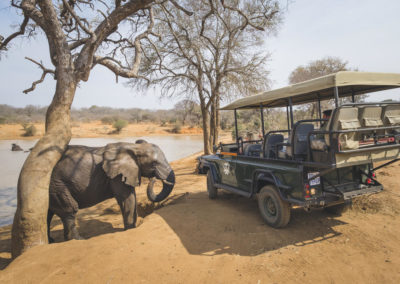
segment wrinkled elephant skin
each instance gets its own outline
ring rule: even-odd
[[[136,143],[114,143],[101,147],[69,146],[55,167],[52,174],[49,191],[48,234],[49,239],[51,243],[50,230],[50,224],[54,214],[60,217],[64,226],[64,240],[81,239],[75,224],[76,215],[79,209],[86,208],[113,197],[116,199],[121,209],[125,229],[134,228],[137,220],[135,187],[140,185],[141,177],[161,179],[163,183],[163,189],[158,195],[154,194],[152,183],[147,189],[147,195],[152,202],[159,202],[165,199],[172,191],[175,181],[174,173],[167,161],[163,152],[155,145],[142,140]]]

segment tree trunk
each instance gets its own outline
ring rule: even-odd
[[[17,207],[13,223],[12,232],[12,257],[14,258],[34,246],[48,243],[47,230],[47,216],[49,197],[49,186],[51,174],[54,167],[65,150],[71,138],[70,121],[70,108],[75,94],[76,86],[77,85],[72,74],[71,69],[59,72],[55,94],[46,114],[46,129],[45,134],[35,145],[25,162],[21,171],[18,182]]]
[[[210,129],[209,141],[210,147],[214,146],[214,142],[215,126],[215,104],[213,99],[210,106],[210,121],[209,125]]]
[[[201,111],[202,115],[203,131],[204,152],[205,155],[207,155],[211,154],[211,152],[209,140],[210,135],[209,130],[208,124],[209,120],[209,114],[205,104],[204,100],[200,100]]]
[[[216,96],[216,120],[215,118],[216,123],[214,135],[214,145],[217,145],[219,140],[219,136],[220,120],[220,109],[219,111],[220,105],[220,100],[219,96],[220,95]]]

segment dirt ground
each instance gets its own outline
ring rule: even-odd
[[[62,227],[59,220],[53,220],[52,234],[57,243],[33,248],[10,263],[10,226],[0,229],[0,264],[2,269],[0,276],[0,283],[207,283],[400,283],[400,162],[378,171],[378,177],[385,187],[385,191],[379,194],[367,196],[357,200],[352,209],[340,216],[333,216],[319,210],[308,213],[301,209],[294,210],[288,228],[274,229],[263,223],[254,200],[250,200],[227,193],[219,193],[219,199],[209,200],[207,196],[205,176],[195,174],[195,158],[191,157],[172,163],[178,179],[173,193],[167,201],[154,207],[145,197],[145,184],[138,189],[140,222],[139,228],[122,231],[122,218],[115,200],[109,200],[91,208],[80,211],[78,223],[80,232],[87,240],[62,242]]]
[[[119,134],[115,134],[112,125],[104,124],[100,121],[95,121],[84,123],[76,122],[72,122],[72,134],[73,138],[87,138],[110,137],[108,138],[122,137],[158,135],[172,135],[171,129],[175,126],[171,125],[162,126],[152,123],[144,123],[128,124]],[[18,124],[8,124],[0,125],[0,140],[23,139],[39,139],[44,133],[44,123],[35,123],[34,126],[36,127],[37,131],[36,135],[31,137],[23,137],[24,131],[22,125]],[[202,134],[202,129],[197,127],[182,126],[181,130],[179,134],[192,135],[197,135]]]

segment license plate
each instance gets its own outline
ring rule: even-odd
[[[320,183],[320,177],[317,177],[317,178],[310,180],[309,185],[312,186],[319,185]],[[313,173],[308,173],[308,179],[309,179],[321,173],[317,172],[311,172]]]

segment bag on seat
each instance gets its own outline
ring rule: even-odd
[[[337,110],[336,116],[334,117],[332,122],[333,124],[332,130],[345,130],[356,129],[361,127],[360,123],[358,119],[358,108],[354,107],[342,107]],[[355,132],[348,132],[344,133],[337,135],[332,136],[337,139],[341,150],[354,149],[359,149],[359,135]]]

